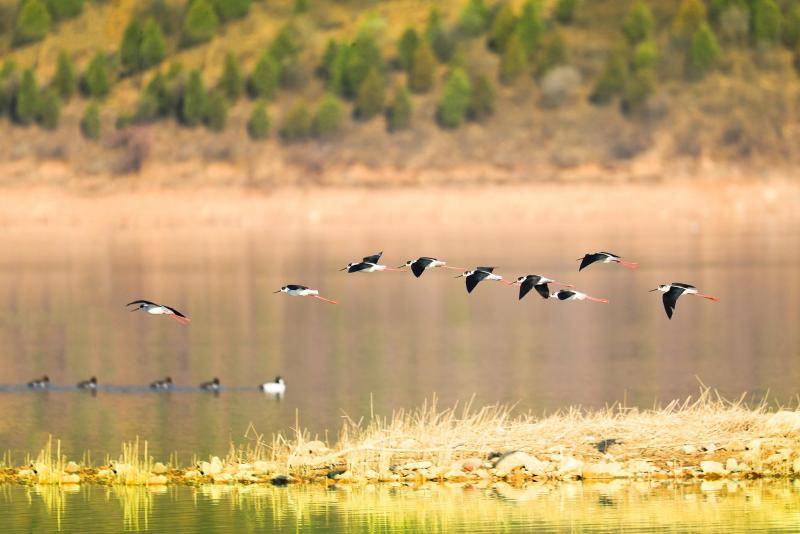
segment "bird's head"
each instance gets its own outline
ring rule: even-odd
[[[275,377],[275,382],[279,384],[284,384],[284,381],[282,377],[278,376]]]
[[[528,277],[524,276],[520,276],[514,281],[510,283],[512,284],[523,283],[526,279]]]
[[[340,271],[345,271],[347,270],[355,264],[351,262],[352,263],[348,263],[344,268],[340,269]]]
[[[172,383],[172,380],[170,376],[167,376],[165,379],[165,383],[170,384]]]
[[[288,288],[287,286],[283,286],[278,290],[273,293],[279,293],[284,292],[284,293],[288,292]]]
[[[397,267],[398,268],[405,268],[409,267],[413,264],[415,260],[407,260],[404,264]]]
[[[650,290],[650,292],[658,291],[662,292],[666,292],[665,293],[669,291],[670,287],[669,285],[662,284],[657,287],[653,289]]]
[[[467,277],[473,274],[476,271],[470,270],[468,270],[459,275],[458,275],[454,278]]]

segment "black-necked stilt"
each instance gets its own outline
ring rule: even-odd
[[[592,297],[581,292],[574,290],[560,290],[555,293],[551,294],[549,298],[557,299],[561,301],[572,300],[587,300],[595,302],[608,303],[609,301],[608,299]]]
[[[219,392],[220,388],[220,381],[216,376],[212,380],[200,384],[199,389],[207,391]]]
[[[45,389],[49,387],[50,383],[49,377],[47,375],[43,375],[41,378],[32,380],[27,383],[27,387],[33,389]]]
[[[376,254],[364,257],[361,262],[350,263],[339,271],[347,271],[348,273],[363,272],[392,271],[398,271],[401,269],[393,269],[378,263],[383,252],[380,252]]]
[[[592,264],[597,262],[604,263],[609,263],[614,262],[631,269],[634,269],[638,267],[638,263],[622,260],[620,256],[609,252],[596,252],[594,253],[586,253],[583,257],[577,259],[582,262],[579,267],[579,271]]]
[[[549,284],[559,285],[570,288],[574,288],[574,285],[562,283],[539,275],[528,274],[528,275],[519,277],[516,281],[512,282],[511,285],[520,283],[519,296],[520,301],[531,289],[536,289],[542,298],[546,299],[550,298]]]
[[[259,387],[260,390],[266,393],[277,395],[281,395],[285,393],[286,387],[284,379],[280,376],[276,376],[273,382],[262,383]]]
[[[333,304],[338,304],[337,301],[325,298],[319,295],[319,291],[315,289],[311,289],[303,285],[289,284],[272,293],[285,293],[292,296],[309,296]]]
[[[474,288],[478,285],[478,283],[484,280],[492,280],[501,282],[510,285],[510,283],[504,280],[502,276],[493,273],[494,267],[483,267],[479,266],[473,270],[469,270],[455,277],[456,278],[465,277],[466,287],[468,293],[471,293]]]
[[[447,269],[464,270],[464,269],[460,267],[448,266],[445,261],[430,257],[421,257],[414,260],[408,260],[402,265],[398,267],[398,269],[409,268],[415,277],[419,277],[423,274],[425,270],[439,267]]]
[[[162,380],[156,380],[151,383],[149,387],[155,390],[167,390],[172,389],[173,385],[173,381],[169,375]]]
[[[92,376],[90,379],[81,381],[77,384],[77,389],[90,390],[95,391],[97,388],[97,380],[95,376]]]
[[[126,306],[136,305],[137,306],[130,311],[134,312],[138,310],[142,310],[150,314],[166,315],[185,325],[192,321],[182,313],[171,307],[154,303],[146,300],[136,300],[127,304]]]
[[[669,319],[671,319],[675,309],[678,298],[685,294],[699,296],[714,301],[720,300],[716,297],[699,293],[696,287],[688,284],[672,282],[671,284],[661,285],[654,289],[650,290],[651,292],[655,291],[659,291],[663,293],[662,297],[664,308]]]

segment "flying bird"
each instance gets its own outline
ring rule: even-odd
[[[348,263],[348,265],[339,271],[347,271],[348,273],[363,272],[392,271],[400,271],[400,269],[394,269],[378,263],[383,252],[380,252],[376,254],[364,257],[361,262]]]
[[[220,381],[216,376],[212,380],[200,384],[199,388],[202,390],[215,392],[215,393],[219,392],[221,386]]]
[[[81,381],[77,384],[77,388],[80,389],[87,390],[96,391],[97,387],[97,380],[95,376],[92,376],[90,379]]]
[[[49,387],[50,383],[49,377],[47,375],[43,375],[41,378],[32,380],[27,383],[27,387],[31,389],[46,389]]]
[[[156,380],[151,383],[149,387],[155,390],[168,390],[173,388],[173,382],[170,376],[166,376],[163,380]]]
[[[273,382],[267,382],[260,385],[259,388],[263,392],[275,395],[280,395],[284,394],[286,389],[286,385],[284,380],[281,376],[276,376]]]
[[[414,260],[408,260],[402,265],[398,267],[398,269],[409,268],[415,277],[419,277],[423,274],[425,270],[439,267],[447,269],[463,270],[463,268],[459,267],[448,266],[445,261],[430,257],[421,257]]]
[[[476,286],[483,280],[492,280],[501,282],[510,285],[511,283],[504,280],[502,276],[493,273],[494,267],[483,267],[479,266],[472,270],[468,270],[454,278],[465,277],[466,287],[468,293],[471,293]]]
[[[549,298],[553,298],[557,299],[561,301],[572,300],[587,300],[595,302],[608,303],[609,301],[608,299],[600,298],[593,297],[581,292],[574,290],[560,290],[555,293],[551,294]]]
[[[285,293],[292,296],[309,296],[333,304],[338,304],[337,301],[325,298],[319,295],[319,291],[315,289],[311,289],[305,286],[293,284],[289,284],[280,288],[278,291],[272,293]]]
[[[609,252],[597,252],[593,253],[588,253],[576,261],[581,261],[579,272],[593,263],[609,263],[614,262],[631,269],[634,269],[638,267],[638,263],[622,260],[620,256]]]
[[[145,313],[161,315],[160,314],[167,315],[182,324],[187,325],[192,320],[179,311],[171,307],[154,303],[146,300],[136,300],[127,304],[126,306],[136,305],[137,306],[129,311],[134,312],[142,309]]]
[[[649,291],[659,291],[663,293],[662,298],[665,311],[670,320],[672,317],[679,297],[685,294],[699,296],[712,301],[720,300],[716,297],[699,293],[696,287],[683,283],[672,282],[671,284],[660,285],[656,288]]]
[[[565,287],[574,288],[573,285],[563,283],[538,275],[529,274],[529,275],[519,277],[516,281],[515,281],[510,284],[520,284],[519,295],[519,301],[532,289],[535,289],[544,300],[550,298],[549,286],[548,284],[560,285]]]

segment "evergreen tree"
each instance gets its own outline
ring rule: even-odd
[[[687,75],[694,79],[701,78],[710,70],[715,66],[721,56],[721,49],[713,32],[707,23],[702,23],[694,35],[686,59]]]
[[[14,28],[14,43],[20,45],[38,41],[44,38],[50,29],[52,21],[51,15],[45,5],[39,0],[27,0],[21,3]]]
[[[2,69],[0,69],[0,117],[5,113],[13,115],[12,105],[14,101],[14,97],[16,92],[17,72],[17,67],[15,62],[10,58],[5,61]]]
[[[430,45],[426,42],[422,42],[414,53],[408,78],[408,85],[411,91],[418,93],[423,93],[427,92],[432,88],[434,80],[435,64],[435,60]]]
[[[752,28],[753,36],[757,42],[771,43],[775,43],[779,41],[781,36],[782,14],[780,9],[774,0],[754,0],[752,6]]]
[[[567,53],[566,44],[563,37],[560,32],[555,32],[549,36],[545,44],[543,52],[539,60],[536,71],[537,78],[543,76],[547,71],[556,66],[565,63],[567,58]]]
[[[345,97],[352,98],[356,97],[363,82],[371,71],[383,72],[384,66],[379,47],[373,38],[366,34],[361,34],[353,43],[345,55],[344,69],[342,75],[342,93]]]
[[[256,65],[250,77],[248,85],[250,93],[253,97],[270,98],[274,98],[277,93],[278,86],[280,79],[280,68],[277,62],[268,51],[263,53]]]
[[[787,15],[785,26],[783,33],[785,43],[790,49],[794,49],[800,52],[800,2],[799,2],[793,6],[791,6]]]
[[[15,98],[13,114],[14,121],[22,125],[29,125],[35,120],[38,114],[39,110],[40,97],[39,90],[34,73],[32,69],[26,69],[23,73]]]
[[[505,49],[505,45],[514,33],[517,25],[517,20],[512,5],[506,0],[504,0],[499,6],[498,10],[493,20],[488,39],[488,45],[490,49],[498,53],[502,53]]]
[[[219,19],[213,8],[207,0],[193,0],[189,5],[187,13],[183,23],[182,40],[184,45],[189,46],[205,42],[211,39],[214,35],[219,25]]]
[[[398,55],[401,67],[406,71],[409,72],[413,63],[414,54],[415,54],[420,44],[420,39],[416,31],[413,27],[408,27],[403,33],[398,43]]]
[[[544,29],[544,23],[542,17],[540,0],[528,0],[523,4],[522,11],[517,26],[516,31],[525,52],[528,57],[533,56],[539,46]]]
[[[480,122],[494,114],[495,108],[495,92],[491,82],[488,76],[481,74],[475,79],[467,112],[467,117],[471,120]]]
[[[143,31],[140,52],[140,68],[147,69],[157,65],[165,58],[167,49],[166,41],[160,26],[154,18],[149,18],[146,22]]]
[[[335,95],[328,93],[323,98],[318,107],[312,122],[311,128],[313,135],[320,138],[324,138],[332,135],[341,130],[344,113],[343,107],[341,102]]]
[[[354,109],[354,116],[361,120],[368,120],[382,111],[384,106],[385,96],[385,84],[383,76],[377,70],[373,69],[368,74],[360,86],[358,91]]]
[[[469,79],[464,70],[460,68],[455,68],[450,73],[445,83],[441,99],[437,108],[437,120],[441,127],[450,129],[459,127],[463,122],[470,104],[472,91]]]
[[[554,16],[557,21],[562,24],[569,24],[573,22],[579,4],[579,0],[557,0],[554,10]]]
[[[650,96],[654,93],[656,85],[656,76],[653,69],[644,69],[636,72],[631,75],[626,82],[623,97],[620,103],[622,111],[629,114],[638,111],[646,103]]]
[[[459,17],[458,25],[458,29],[461,34],[470,37],[476,37],[486,32],[491,13],[483,0],[468,0]]]
[[[196,126],[205,118],[207,107],[207,96],[203,84],[200,71],[196,69],[191,72],[183,94],[180,112],[180,119],[183,124],[190,127]]]
[[[218,88],[226,97],[231,102],[236,102],[242,94],[243,88],[243,82],[241,73],[238,62],[235,56],[232,52],[228,52],[225,57],[223,72],[218,83]]]
[[[174,102],[169,90],[166,78],[162,73],[158,72],[150,81],[145,88],[139,107],[138,117],[144,120],[151,120],[160,117],[166,117],[170,115],[174,112]]]
[[[83,136],[90,140],[95,140],[99,139],[101,132],[101,123],[99,107],[97,103],[92,101],[86,108],[83,116],[80,122],[80,128]]]
[[[83,0],[46,0],[47,8],[53,19],[57,21],[64,20],[78,16],[81,12],[83,7]]]
[[[211,92],[206,100],[205,113],[203,119],[206,126],[211,130],[218,132],[223,131],[226,125],[228,110],[228,104],[226,96],[219,89]]]
[[[69,55],[62,49],[58,55],[56,71],[51,83],[60,98],[67,101],[72,97],[76,89],[76,77],[74,65]]]
[[[626,84],[628,73],[628,68],[626,60],[621,53],[616,52],[609,57],[600,76],[597,80],[590,94],[589,99],[593,104],[600,105],[607,104],[616,96],[622,95]]]
[[[255,105],[247,123],[247,130],[250,137],[255,140],[260,140],[268,137],[271,124],[267,111],[266,103],[262,100],[259,100]]]
[[[288,23],[283,25],[271,44],[269,50],[273,57],[280,63],[282,63],[298,55],[303,46],[300,31],[293,23]]]
[[[498,74],[499,80],[504,84],[509,85],[514,83],[527,67],[527,57],[519,39],[516,35],[512,35],[507,42],[501,57]]]
[[[436,8],[432,8],[429,14],[428,23],[426,29],[426,37],[436,57],[442,62],[448,62],[455,51],[455,42],[452,36],[445,27],[440,13]]]
[[[57,93],[54,89],[47,89],[41,96],[37,113],[37,121],[43,129],[54,130],[58,126],[60,117],[61,103]]]
[[[707,21],[707,14],[705,5],[702,0],[682,0],[682,1],[672,23],[672,28],[674,33],[680,40],[689,42],[701,25]]]
[[[622,30],[628,42],[632,45],[636,45],[641,42],[651,38],[655,25],[655,20],[651,10],[643,0],[638,0],[628,12],[623,22]]]
[[[305,139],[309,136],[311,127],[311,118],[306,104],[301,101],[297,101],[289,110],[284,118],[279,131],[281,138],[288,142],[297,141]]]
[[[327,44],[320,64],[317,69],[317,73],[323,80],[328,80],[332,77],[335,66],[335,63],[339,54],[339,44],[335,39],[331,38]]]
[[[410,126],[412,113],[413,109],[410,94],[404,85],[398,85],[395,89],[393,102],[387,110],[386,115],[387,131],[394,132],[406,129]]]
[[[88,96],[96,98],[104,98],[110,92],[110,83],[108,69],[105,56],[99,51],[92,59],[83,75],[81,82],[82,91]]]
[[[309,0],[294,0],[293,11],[298,14],[307,12],[309,9]]]
[[[634,50],[633,57],[633,65],[634,69],[639,69],[655,68],[658,58],[658,51],[654,41],[648,40],[638,44]]]
[[[221,20],[228,21],[242,18],[246,16],[250,8],[251,0],[213,0],[215,10]]]
[[[140,70],[141,60],[140,56],[142,36],[142,27],[137,18],[134,18],[125,29],[120,47],[120,63],[128,72],[134,72]]]

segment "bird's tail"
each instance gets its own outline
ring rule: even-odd
[[[178,322],[183,325],[188,325],[191,321],[191,319],[187,317],[184,317],[173,314],[168,315]]]
[[[338,304],[338,302],[334,300],[328,299],[318,295],[310,295],[313,297],[322,301],[324,301],[333,304]]]
[[[610,303],[608,299],[592,297],[591,296],[587,296],[586,299],[595,302],[606,303]]]
[[[635,269],[638,268],[639,264],[635,262],[630,262],[622,260],[617,260],[618,263],[624,267],[631,269]]]

